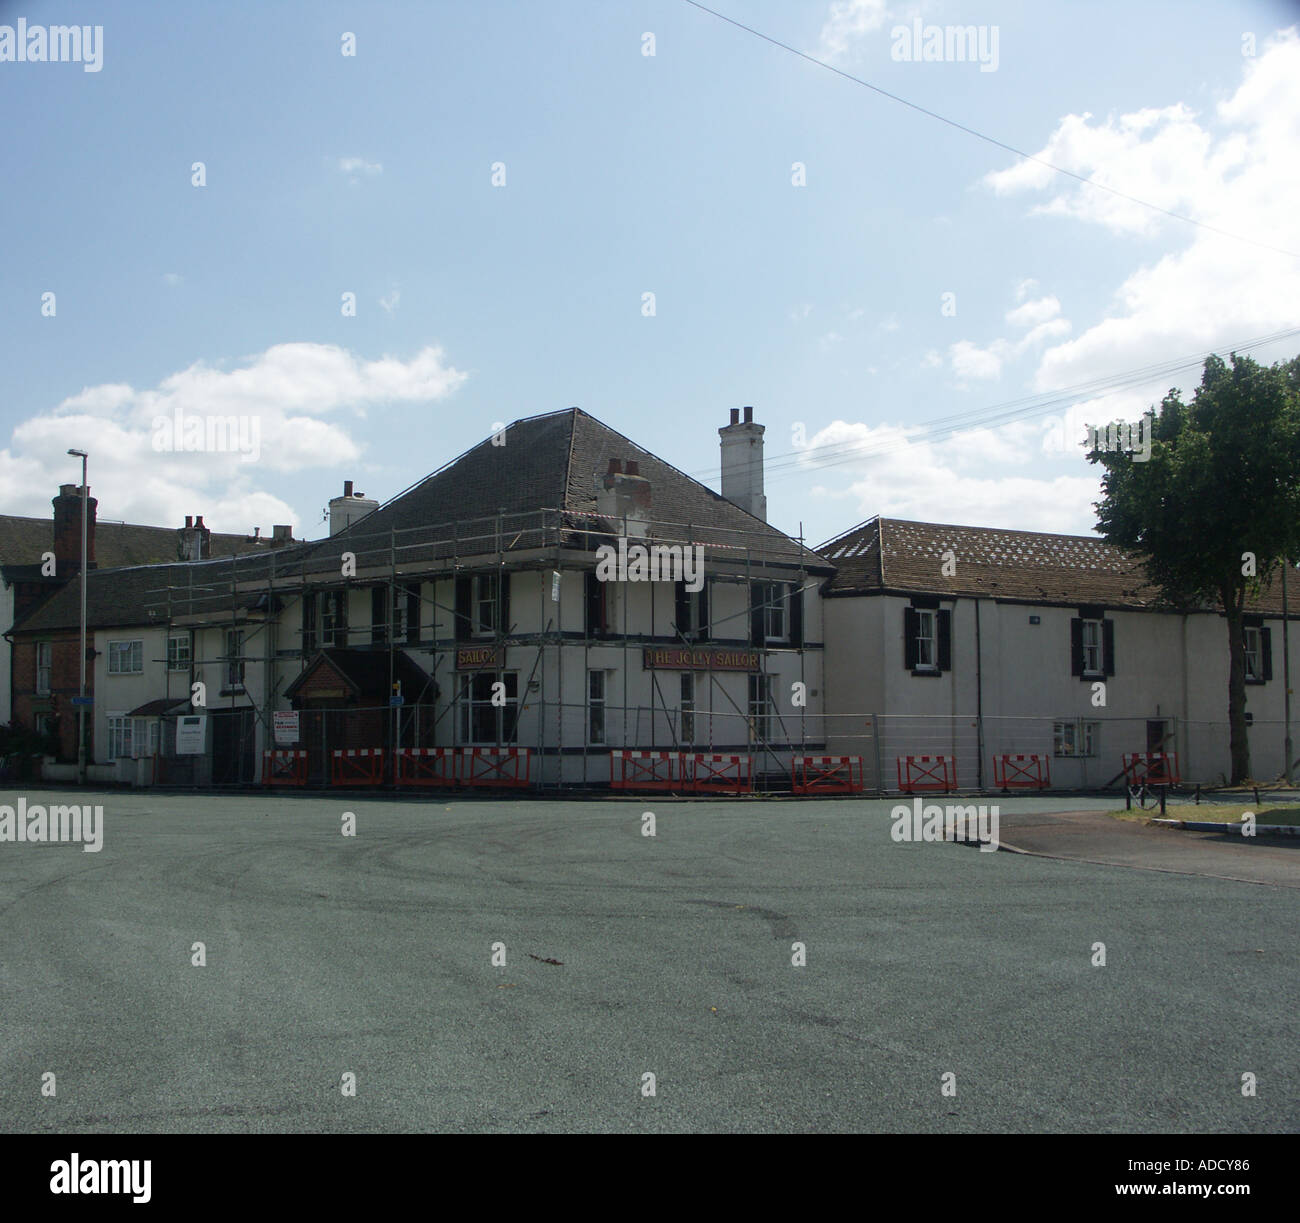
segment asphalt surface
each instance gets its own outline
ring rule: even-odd
[[[349,797],[180,797],[135,792],[98,795],[105,808],[104,849],[0,843],[0,1127],[6,1132],[712,1131],[1125,1132],[1294,1132],[1300,1123],[1300,1013],[1296,937],[1298,852],[1286,886],[890,839],[889,801],[735,802],[388,801]],[[1004,840],[1045,824],[1012,813],[1083,804],[1021,799],[1001,802]],[[1173,855],[1199,852],[1195,834],[1161,831]],[[356,837],[339,834],[344,810],[357,814]],[[656,812],[656,837],[641,836],[643,810]],[[806,944],[807,966],[791,966],[793,942]],[[1243,1073],[1257,1076],[1257,1096],[1242,1096]],[[56,1097],[41,1095],[43,1073],[55,1073]],[[193,943],[206,944],[206,967],[191,964]],[[506,966],[491,965],[493,943],[505,944]],[[943,1074],[955,1074],[956,1096],[941,1094]],[[346,1073],[357,1075],[355,1097],[339,1089]],[[1097,942],[1105,944],[1106,966],[1092,965]]]

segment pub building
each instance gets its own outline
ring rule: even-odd
[[[764,520],[763,427],[735,408],[721,438],[721,495],[577,408],[515,421],[384,505],[346,488],[330,504],[330,536],[261,555],[93,572],[88,583],[95,641],[94,760],[106,763],[123,728],[158,745],[157,781],[256,783],[269,750],[305,752],[307,784],[327,784],[334,753],[384,750],[391,776],[392,748],[527,748],[530,785],[543,788],[608,782],[611,750],[748,754],[756,777],[788,777],[791,753],[824,749],[821,588],[834,566]],[[704,581],[598,580],[598,549],[621,543],[702,550]],[[209,724],[203,761],[166,760],[176,734],[130,725],[137,710],[174,717],[195,679],[205,680]],[[79,592],[74,582],[42,606],[29,628],[38,632],[76,621]]]

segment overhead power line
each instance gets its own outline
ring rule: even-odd
[[[1165,208],[1136,196],[1064,168],[895,94],[704,5],[697,0],[683,0],[686,4],[770,44],[919,113],[1027,161],[1170,218],[1231,239],[1293,258],[1300,258],[1300,253],[1244,236]]]
[[[1123,371],[1050,392],[1016,399],[929,420],[915,429],[907,429],[902,439],[859,445],[831,443],[770,456],[764,462],[764,480],[839,465],[900,450],[918,443],[944,440],[959,433],[1041,417],[1088,398],[1153,383],[1167,376],[1201,367],[1209,356],[1226,351],[1238,353],[1300,336],[1300,326],[1177,359]],[[687,473],[698,479],[715,478],[716,468]]]

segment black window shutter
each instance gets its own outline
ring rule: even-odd
[[[751,582],[750,589],[750,637],[752,646],[762,648],[765,644],[765,626],[764,601],[766,594],[766,584],[761,582]]]
[[[1083,676],[1083,627],[1081,618],[1072,618],[1070,623],[1071,643],[1071,673],[1075,676]]]
[[[347,589],[334,592],[335,606],[335,621],[336,625],[334,645],[340,648],[347,648],[349,641],[347,614],[348,592]]]
[[[414,644],[420,641],[420,622],[422,606],[421,586],[419,582],[408,585],[407,590],[407,632],[406,637],[407,643]]]
[[[372,642],[377,644],[386,642],[388,637],[387,624],[387,587],[380,585],[371,588],[371,604]]]
[[[507,572],[499,572],[498,577],[499,605],[499,614],[498,633],[503,636],[509,634],[511,629],[510,610],[510,596],[511,574]]]
[[[606,631],[604,610],[605,590],[605,583],[599,580],[594,570],[584,572],[585,594],[586,635],[590,638],[603,637]]]
[[[1106,677],[1114,676],[1115,670],[1114,620],[1102,620],[1103,630],[1103,670]]]
[[[941,610],[936,613],[937,621],[937,650],[938,666],[941,671],[950,671],[952,666],[951,657],[951,610]]]
[[[918,663],[917,639],[919,627],[919,620],[917,610],[907,606],[904,610],[904,655],[905,667],[909,670],[915,670]]]
[[[690,626],[689,609],[689,600],[684,581],[679,580],[674,583],[674,624],[675,630],[678,635],[689,639]]]
[[[471,632],[472,577],[462,576],[455,579],[455,615],[454,634],[457,641],[469,640]]]
[[[1272,662],[1271,629],[1266,627],[1259,630],[1261,646],[1261,679],[1266,682],[1272,680]]]
[[[313,590],[304,592],[302,604],[302,653],[314,653],[316,649],[316,625],[317,595]]]
[[[699,593],[701,622],[699,636],[705,639],[711,638],[710,617],[709,584],[707,579],[703,584]]]

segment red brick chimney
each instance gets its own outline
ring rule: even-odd
[[[177,558],[182,561],[204,560],[210,558],[210,529],[205,526],[201,515],[196,518],[187,515],[184,527],[178,530]]]
[[[82,509],[81,486],[70,484],[60,485],[59,495],[53,499],[54,515],[54,549],[57,573],[61,576],[78,571],[81,563],[81,521]],[[95,568],[95,535],[97,499],[88,496],[87,509],[87,563],[89,568]]]

